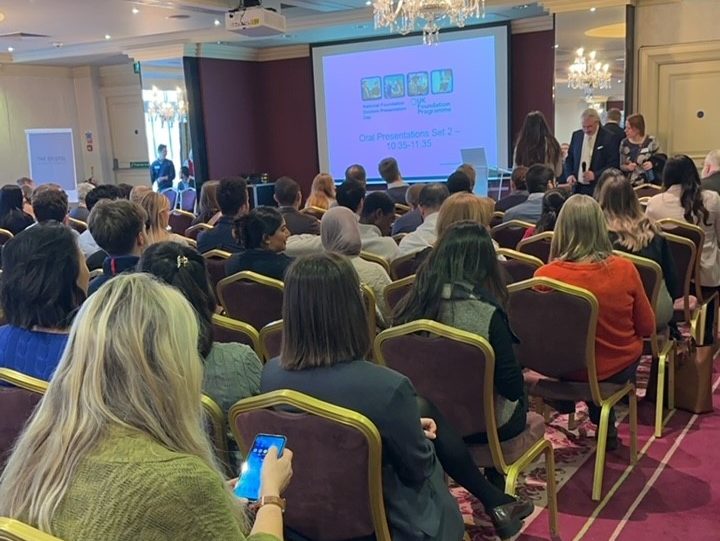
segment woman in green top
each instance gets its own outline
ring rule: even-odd
[[[46,394],[18,442],[0,479],[0,515],[15,518],[67,541],[101,539],[105,541],[144,540],[244,540],[250,524],[241,505],[234,499],[215,461],[204,427],[201,403],[202,364],[198,351],[198,323],[192,308],[179,292],[145,274],[128,274],[111,280],[84,304],[74,322],[63,357]],[[286,450],[280,460],[272,449],[263,463],[261,496],[278,496],[290,479],[292,453]],[[271,504],[260,507],[248,538],[254,541],[273,541],[284,537],[281,508]]]

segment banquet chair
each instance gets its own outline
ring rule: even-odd
[[[273,358],[280,356],[282,346],[283,320],[278,320],[267,324],[261,329],[259,334],[260,338],[260,356],[263,364]]]
[[[209,396],[202,394],[201,400],[206,428],[211,443],[216,456],[224,468],[228,475],[232,475],[236,472],[231,472],[229,450],[226,429],[225,416],[220,406]]]
[[[651,197],[662,192],[662,187],[654,184],[645,183],[637,186],[633,188],[638,198],[642,198]]]
[[[696,225],[684,221],[667,218],[658,220],[658,223],[664,232],[679,236],[690,240],[695,246],[695,262],[693,271],[692,280],[694,293],[700,304],[704,302],[700,278],[700,264],[704,245],[705,237],[703,229]]]
[[[233,342],[243,344],[249,346],[260,356],[260,336],[257,330],[250,325],[241,321],[222,315],[214,314],[212,318],[213,332],[213,340],[220,343],[228,343]]]
[[[159,193],[164,196],[168,199],[169,205],[171,210],[177,208],[178,200],[179,199],[178,195],[178,191],[174,188],[166,188]]]
[[[327,210],[320,207],[313,206],[309,206],[304,208],[301,212],[305,214],[309,215],[319,220],[321,220],[326,211]]]
[[[0,246],[2,246],[8,241],[14,237],[14,235],[9,231],[5,229],[0,229]]]
[[[508,283],[512,283],[521,281],[532,278],[536,270],[544,264],[541,260],[534,256],[519,252],[513,249],[499,248],[496,253],[505,257],[505,260],[500,260],[499,263],[506,273],[508,279]]]
[[[199,234],[211,230],[215,227],[205,223],[199,223],[189,227],[183,232],[185,237],[193,239],[197,241]]]
[[[176,209],[171,211],[169,218],[169,226],[171,231],[176,234],[183,235],[187,229],[191,226],[195,216],[191,213],[180,209]]]
[[[491,218],[490,223],[490,228],[492,228],[501,224],[502,224],[503,219],[504,215],[504,212],[500,211],[494,211]]]
[[[195,189],[191,187],[189,187],[179,193],[179,209],[187,212],[194,213],[195,209],[195,205],[197,197],[197,193]]]
[[[496,226],[491,229],[491,237],[503,248],[517,249],[518,244],[522,239],[527,229],[534,226],[534,224],[518,220],[511,220]]]
[[[282,317],[283,289],[285,285],[281,281],[249,271],[242,271],[221,280],[216,287],[219,301],[228,316],[249,324],[257,330],[262,329],[265,325]]]
[[[372,253],[364,251],[360,252],[359,257],[367,261],[373,262],[378,264],[390,275],[390,265],[386,259],[382,257]]]
[[[81,234],[88,229],[87,223],[69,216],[67,218],[67,225],[76,231]]]
[[[208,273],[213,292],[217,292],[217,286],[220,281],[226,277],[226,266],[227,260],[231,257],[232,253],[217,249],[214,249],[202,254],[205,260]]]
[[[422,261],[427,256],[424,251],[420,251],[395,258],[390,264],[390,276],[392,280],[398,280],[414,274]]]
[[[385,302],[389,309],[392,311],[401,299],[411,290],[415,280],[415,274],[392,282],[384,288],[383,295]]]
[[[548,263],[550,259],[550,249],[553,236],[553,231],[547,231],[545,232],[539,233],[523,239],[517,244],[517,251],[533,256],[539,259],[544,263]]]
[[[44,532],[15,519],[0,517],[0,541],[63,541],[58,538]]]

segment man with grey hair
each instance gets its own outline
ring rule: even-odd
[[[575,131],[572,136],[567,157],[564,164],[564,170],[567,182],[573,186],[574,193],[592,195],[597,180],[603,171],[610,167],[619,167],[619,146],[615,144],[615,140],[612,134],[602,127],[599,114],[595,109],[589,108],[581,114],[582,129]]]
[[[702,188],[714,191],[720,193],[720,148],[712,151],[705,157],[704,166],[702,172]]]
[[[70,211],[69,216],[74,219],[79,220],[83,222],[87,222],[90,212],[85,204],[86,197],[95,187],[94,185],[88,182],[83,182],[77,185],[78,206]]]

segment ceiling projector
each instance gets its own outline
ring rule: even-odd
[[[259,38],[276,36],[286,33],[286,18],[282,15],[273,10],[266,9],[260,6],[243,8],[226,13],[225,18],[225,29],[248,37],[254,37]]]

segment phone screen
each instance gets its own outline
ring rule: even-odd
[[[281,435],[262,434],[258,434],[255,439],[248,455],[245,461],[242,465],[239,480],[235,488],[235,496],[255,502],[259,497],[262,465],[267,453],[272,446],[278,448],[278,456],[281,457],[286,443],[286,437]]]

